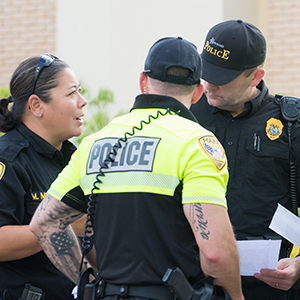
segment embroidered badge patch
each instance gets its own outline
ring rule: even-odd
[[[207,136],[202,136],[202,137],[198,139],[198,142],[201,147],[209,158],[212,160],[216,167],[218,171],[222,170],[226,164],[225,152],[223,147],[215,137],[209,135]]]
[[[4,174],[5,170],[5,165],[4,164],[0,162],[0,180],[1,180]]]
[[[266,133],[268,137],[270,140],[274,140],[278,138],[279,138],[282,133],[283,125],[281,121],[277,119],[273,118],[271,118],[267,121],[266,128]]]

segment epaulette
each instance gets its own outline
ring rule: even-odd
[[[0,146],[0,160],[2,158],[9,162],[11,162],[15,159],[22,149],[23,149],[29,146],[29,144],[28,140],[24,139],[18,140],[19,141],[13,140],[9,139],[11,138],[6,138],[6,133],[5,135],[1,137]]]

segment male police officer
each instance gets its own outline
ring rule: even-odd
[[[282,117],[279,104],[269,93],[262,79],[265,73],[263,66],[266,54],[266,41],[260,30],[253,25],[239,20],[231,20],[217,24],[210,29],[207,35],[202,52],[205,95],[197,104],[192,105],[191,109],[201,125],[210,130],[215,134],[224,147],[228,160],[229,174],[230,174],[227,192],[228,209],[231,221],[234,227],[237,239],[279,239],[282,238],[268,228],[273,215],[279,203],[290,209],[292,208],[289,190],[290,162],[287,123]],[[286,292],[293,284],[300,275],[300,258],[292,259],[286,258],[279,261],[278,270],[263,270],[262,274],[255,274],[256,277],[266,282],[269,286],[253,277],[242,278],[243,290],[246,299],[284,299]],[[299,151],[300,147],[299,124],[294,124],[292,130],[292,156],[295,160],[297,174],[300,174]],[[280,258],[287,257],[291,244],[283,239]],[[299,195],[300,180],[298,175],[297,181],[298,199]]]
[[[196,103],[203,93],[203,86],[200,82],[201,70],[201,60],[195,46],[182,38],[169,38],[159,39],[150,49],[145,64],[145,69],[140,76],[140,88],[143,94],[138,96],[130,113],[114,120],[104,129],[84,140],[70,164],[53,184],[48,194],[35,215],[30,228],[38,237],[45,251],[58,267],[76,283],[80,258],[80,252],[68,225],[87,210],[86,200],[92,192],[96,204],[95,219],[93,224],[99,274],[105,282],[101,291],[102,297],[112,295],[131,298],[138,297],[156,299],[173,299],[174,297],[162,282],[163,275],[167,269],[176,266],[182,269],[192,285],[204,276],[202,272],[215,278],[215,283],[224,287],[232,299],[243,299],[240,280],[238,251],[226,208],[225,194],[227,181],[227,163],[222,147],[214,136],[198,124],[189,110],[191,103]],[[100,168],[105,176],[101,176],[101,183],[95,178]],[[108,153],[113,153],[110,160],[104,161]],[[77,263],[71,258],[77,257]]]

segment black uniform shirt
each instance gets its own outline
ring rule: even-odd
[[[279,105],[273,97],[268,94],[268,90],[263,81],[257,86],[261,91],[260,95],[245,104],[246,111],[234,118],[229,112],[209,106],[204,95],[191,109],[200,124],[214,133],[225,148],[228,161],[229,175],[227,194],[228,211],[237,239],[260,238],[271,238],[276,239],[281,238],[268,228],[273,215],[279,203],[291,210],[289,170],[289,148],[286,124],[281,114]],[[292,134],[293,157],[296,166],[298,198],[299,203],[300,172],[299,163],[300,136],[299,123],[293,125]],[[283,241],[285,248],[289,246],[287,241]],[[286,251],[282,251],[283,256]]]
[[[28,225],[36,209],[40,202],[44,197],[50,185],[68,162],[72,154],[76,149],[74,145],[68,141],[65,141],[61,151],[59,151],[43,139],[28,129],[24,124],[20,124],[17,128],[10,131],[0,138],[0,226],[11,225]],[[39,287],[46,293],[46,300],[61,299],[73,299],[71,292],[74,284],[59,271],[54,266],[49,260],[42,250],[39,253],[23,259],[6,262],[0,262],[0,296],[7,287],[14,300],[19,298],[26,283]]]

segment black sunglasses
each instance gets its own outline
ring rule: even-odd
[[[35,77],[34,79],[32,93],[30,94],[33,94],[36,86],[36,83],[44,67],[46,67],[50,66],[57,57],[56,57],[52,55],[47,53],[40,56],[38,60],[36,69],[35,73]]]

